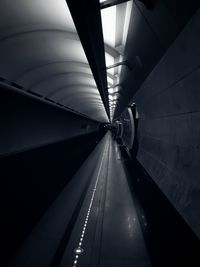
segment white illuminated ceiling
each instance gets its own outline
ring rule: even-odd
[[[115,47],[115,42],[116,24],[116,6],[111,6],[113,7],[106,8],[101,10],[102,24],[103,30],[104,42],[112,47]]]
[[[65,0],[18,0],[14,1],[8,0],[2,0],[0,4],[0,72],[2,77],[19,84],[23,86],[24,90],[28,90],[37,94],[44,98],[48,98],[59,104],[62,104],[91,118],[103,122],[108,122],[108,118],[102,101],[89,65],[67,5]]]
[[[101,10],[101,14],[103,34],[105,46],[105,55],[106,67],[111,66],[115,64],[123,61],[123,52],[125,48],[128,31],[131,12],[132,6],[132,1],[128,1],[121,4],[112,6]],[[118,93],[120,89],[119,86],[114,87],[119,83],[121,70],[121,66],[117,66],[109,69],[107,69],[107,73],[108,91],[109,94],[113,94]],[[104,0],[100,0],[100,4],[106,1]],[[113,114],[113,109],[111,118],[112,120]],[[109,76],[111,73],[112,77]],[[113,88],[108,88],[113,86]],[[119,98],[117,96],[115,99]],[[117,99],[116,101],[117,104]]]

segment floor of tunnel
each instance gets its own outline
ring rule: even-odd
[[[187,257],[180,255],[181,251],[190,253],[196,244],[194,239],[183,224],[180,218],[176,218],[176,213],[162,198],[149,180],[134,161],[130,161],[129,155],[123,150],[123,146],[114,141],[109,130],[97,145],[76,174],[60,195],[61,195],[54,207],[49,210],[46,217],[41,220],[37,229],[17,253],[13,260],[7,266],[33,267],[37,266],[66,267],[129,267],[134,266],[139,267],[170,266],[194,266],[192,265],[184,265],[184,261]],[[194,251],[189,257],[196,255]],[[171,216],[168,222],[166,216]],[[187,250],[190,245],[191,250]],[[132,164],[132,172],[130,166]]]
[[[100,160],[96,164],[96,169],[84,201],[76,223],[72,232],[71,237],[63,255],[60,266],[101,266],[120,266],[129,267],[134,265],[139,267],[146,266],[151,266],[149,258],[136,212],[122,163],[122,158],[117,143],[113,141],[109,132],[104,138],[101,143],[102,148]],[[80,248],[80,251],[84,251],[80,255],[75,253],[75,248]]]

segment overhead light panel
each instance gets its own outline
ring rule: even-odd
[[[108,89],[108,93],[112,94],[119,91],[120,76],[122,65],[124,65],[130,69],[130,67],[126,61],[124,61],[123,55],[127,39],[128,32],[130,19],[131,14],[132,10],[133,1],[126,1],[128,2],[120,1],[124,3],[119,4],[119,2],[115,1],[112,6],[106,5],[101,10],[101,15],[103,35],[105,46],[105,59],[107,71],[107,74],[111,74],[116,78],[112,78],[107,75],[108,87],[113,87]],[[112,56],[107,48],[108,46],[117,52],[115,57]],[[103,3],[109,0],[99,0],[100,3]],[[118,88],[114,88],[115,83]],[[113,100],[111,97],[108,98]],[[117,99],[117,97],[114,98]]]
[[[114,6],[101,10],[102,25],[103,31],[104,42],[112,47],[115,47],[115,42],[116,24],[116,6]]]

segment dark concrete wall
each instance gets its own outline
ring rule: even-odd
[[[138,131],[139,147],[137,158],[160,188],[197,235],[200,236],[200,181],[199,177],[200,173],[200,97],[200,11],[198,10],[191,20],[186,26],[144,82],[134,98],[138,108],[140,118]]]
[[[0,87],[0,129],[1,127],[0,136],[0,156],[2,156],[30,149],[60,141],[92,132],[97,131],[99,124],[96,122],[88,119],[52,106],[35,99],[30,98],[26,96],[10,90],[8,86],[1,84]]]
[[[131,68],[131,70],[124,66],[122,66],[122,72],[120,76],[120,83],[123,89],[121,96],[119,99],[120,105],[117,106],[116,113],[116,117],[120,116],[121,112],[125,109],[128,104],[132,103],[131,100],[133,96],[139,89],[142,84],[167,50],[177,37],[189,20],[200,6],[200,1],[196,0],[148,0],[144,1],[137,0],[133,0],[133,5],[128,33],[124,55],[124,60],[126,60]],[[155,6],[151,9],[148,9],[142,2],[153,2]]]

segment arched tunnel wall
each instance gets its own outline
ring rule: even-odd
[[[198,11],[177,38],[157,65],[144,82],[134,98],[138,108],[139,113],[138,136],[139,148],[137,158],[160,188],[197,235],[200,236],[200,227],[199,218],[200,206],[199,208],[200,198],[199,176],[200,168],[200,155],[199,151],[200,137],[200,93],[199,89],[200,81],[200,68],[199,64],[200,54],[200,11]]]

